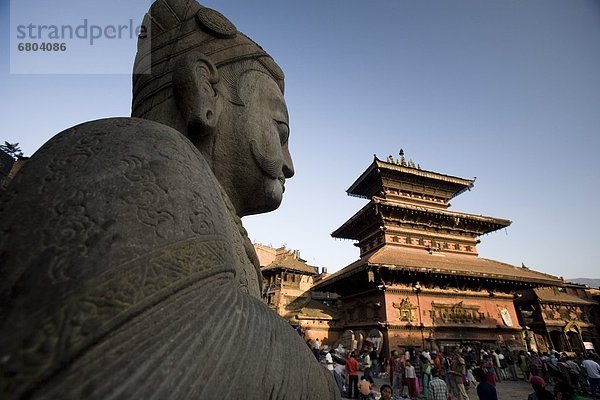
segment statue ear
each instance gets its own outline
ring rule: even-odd
[[[213,62],[204,55],[198,52],[191,52],[176,59],[172,68],[172,77],[173,89],[176,105],[182,116],[187,129],[187,135],[191,140],[212,134],[215,129],[220,113],[218,101],[218,94],[214,87],[219,80],[218,71]]]

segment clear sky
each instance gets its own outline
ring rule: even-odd
[[[219,1],[213,0],[202,3],[223,12],[239,29],[260,43],[276,60],[286,73],[286,98],[292,119],[290,145],[297,175],[287,182],[284,203],[275,213],[245,218],[244,223],[254,241],[298,250],[309,263],[336,271],[358,258],[358,249],[349,241],[334,240],[329,235],[367,202],[346,196],[345,191],[377,155],[383,160],[389,153],[397,157],[400,148],[424,169],[466,178],[478,177],[473,190],[453,199],[452,210],[509,219],[514,222],[508,229],[483,236],[479,255],[567,278],[585,277],[600,278],[596,236],[600,223],[598,207],[600,172],[597,159],[600,148],[600,2],[593,0],[389,0]],[[135,41],[99,41],[95,56],[124,73],[92,75],[73,61],[64,62],[79,74],[10,74],[10,52],[19,42],[9,40],[12,32],[9,3],[2,0],[0,11],[2,30],[0,77],[0,141],[18,142],[27,156],[55,134],[72,125],[97,118],[129,115],[132,83],[129,72],[135,53]],[[140,21],[150,1],[101,2],[82,0],[78,2],[98,22]],[[31,4],[31,21],[40,24],[68,20],[75,24],[80,16],[67,14],[65,8],[46,1],[16,0]],[[40,54],[34,66],[50,64]]]

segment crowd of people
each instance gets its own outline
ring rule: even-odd
[[[581,396],[600,398],[600,359],[597,354],[593,353],[570,355],[554,351],[540,354],[534,351],[530,352],[520,351],[514,355],[509,352],[505,355],[498,349],[492,352],[482,351],[481,363],[473,371],[474,377],[478,383],[477,392],[479,400],[498,400],[495,388],[497,381],[522,379],[530,382],[533,390],[527,400],[574,400],[584,398]]]
[[[353,399],[402,399],[463,400],[473,399],[486,400],[497,400],[496,386],[498,382],[520,380],[530,382],[533,391],[527,400],[544,400],[549,399],[564,400],[577,399],[581,396],[600,398],[600,360],[596,354],[575,355],[555,352],[542,353],[483,348],[478,351],[469,347],[462,347],[446,353],[433,350],[418,351],[409,348],[405,351],[393,350],[387,359],[373,347],[366,347],[361,350],[348,351],[340,345],[334,350],[316,343],[316,350],[308,340],[307,345],[312,347],[315,355],[333,374],[342,396]],[[374,378],[389,380],[389,384],[382,385],[376,391]]]

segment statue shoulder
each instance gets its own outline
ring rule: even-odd
[[[135,156],[147,159],[159,157],[177,159],[178,153],[182,152],[189,156],[187,161],[193,163],[202,163],[207,167],[203,157],[197,149],[179,131],[160,123],[140,118],[116,117],[85,122],[62,131],[47,142],[33,155],[32,160],[39,163],[46,161],[50,163],[52,159],[74,157],[66,164],[79,166],[95,159],[102,159],[106,166],[110,168],[110,161],[123,156]]]
[[[9,185],[0,202],[0,231],[7,233],[0,236],[0,330],[3,340],[0,344],[0,354],[11,356],[9,369],[21,372],[11,380],[32,388],[44,376],[55,373],[65,361],[83,352],[108,333],[182,289],[199,283],[219,285],[235,280],[237,254],[244,251],[236,248],[234,238],[240,235],[231,217],[221,188],[200,152],[178,131],[154,122],[132,118],[110,118],[77,125],[58,134],[37,151]],[[21,310],[36,310],[26,314]]]
[[[164,245],[193,236],[204,235],[230,236],[217,222],[230,219],[223,193],[207,162],[193,144],[179,132],[162,124],[138,118],[110,118],[85,123],[69,128],[52,138],[35,153],[7,188],[0,210],[3,215],[0,225],[11,232],[15,243],[32,244],[32,232],[36,232],[38,246],[53,249],[48,255],[64,256],[59,250],[68,248],[86,257],[86,264],[96,262],[88,256],[90,251],[106,256],[110,254],[110,262],[119,263],[130,257],[146,253],[153,247]],[[76,229],[71,238],[58,234]],[[102,237],[107,243],[97,243]]]
[[[0,202],[0,229],[11,234],[0,237],[1,275],[0,297],[7,296],[17,282],[31,271],[40,277],[37,281],[42,287],[50,283],[53,289],[69,292],[84,282],[140,258],[157,257],[160,250],[171,252],[173,257],[192,243],[213,243],[220,248],[219,255],[231,252],[225,248],[230,241],[234,228],[222,221],[230,221],[229,213],[218,183],[200,152],[179,132],[159,123],[135,118],[111,118],[83,123],[59,133],[38,150],[9,185]],[[33,289],[30,281],[24,286]],[[173,249],[178,245],[183,249]]]

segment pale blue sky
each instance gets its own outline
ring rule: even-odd
[[[358,258],[358,249],[349,241],[334,240],[329,235],[367,202],[346,196],[345,191],[371,162],[374,152],[382,159],[404,147],[406,154],[425,169],[466,178],[478,177],[474,189],[453,200],[453,210],[510,219],[514,222],[508,229],[482,237],[479,255],[569,278],[584,277],[600,278],[595,238],[600,222],[598,207],[600,172],[596,158],[600,147],[600,1],[539,0],[331,1],[222,1],[203,2],[219,11],[272,54],[286,73],[286,96],[291,118],[291,148],[297,175],[288,182],[283,206],[274,213],[244,219],[251,237],[259,242],[297,249],[310,263],[336,271]],[[0,76],[0,141],[19,142],[28,156],[50,137],[73,124],[103,117],[129,115],[131,97],[130,75],[17,75],[9,73],[10,25],[8,1],[3,0],[0,12],[2,34]],[[150,1],[111,2],[106,11],[95,8],[91,16],[106,23],[132,17],[140,21]],[[123,42],[99,50],[96,56],[128,72],[134,59],[135,41]],[[47,23],[65,17],[64,9],[46,6],[43,13],[31,13]],[[50,2],[23,0],[45,6]]]

